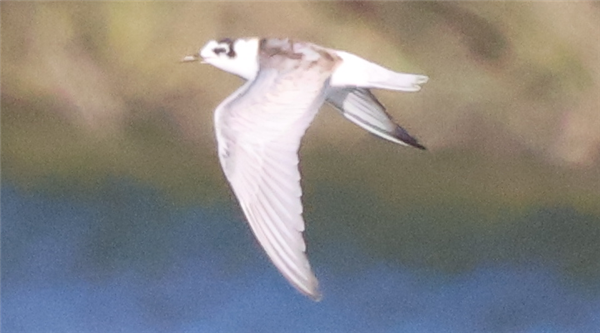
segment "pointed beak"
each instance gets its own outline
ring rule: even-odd
[[[180,62],[184,63],[189,62],[195,62],[200,60],[203,58],[201,58],[199,53],[196,53],[196,54],[185,56]]]

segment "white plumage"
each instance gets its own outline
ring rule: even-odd
[[[298,153],[302,137],[322,104],[327,101],[348,119],[370,132],[393,142],[424,148],[401,127],[396,124],[368,88],[379,88],[404,91],[418,91],[427,80],[426,76],[394,72],[349,53],[324,48],[310,43],[285,39],[270,39],[249,38],[245,39],[210,41],[197,55],[185,57],[184,61],[199,60],[249,80],[219,105],[214,113],[219,158],[224,172],[257,239],[275,265],[294,287],[315,300],[321,299],[317,280],[313,273],[306,255],[306,246],[302,235],[305,225],[303,221]]]

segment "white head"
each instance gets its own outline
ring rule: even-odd
[[[202,60],[202,63],[207,63],[227,72],[237,75],[247,80],[253,79],[259,70],[258,59],[259,38],[236,39],[234,40],[227,38],[218,41],[210,40],[196,55],[184,57],[183,61],[189,61]]]

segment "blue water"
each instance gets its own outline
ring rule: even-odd
[[[278,273],[257,245],[232,202],[210,207],[182,207],[152,189],[129,183],[110,182],[95,193],[67,191],[24,192],[4,182],[2,186],[2,332],[340,332],[600,332],[600,297],[574,286],[552,268],[541,265],[509,265],[505,263],[489,263],[460,274],[446,274],[436,270],[409,268],[370,257],[351,245],[334,242],[316,247],[320,254],[310,256],[325,295],[323,301],[315,303],[296,292]],[[325,263],[338,260],[348,263],[333,268]]]

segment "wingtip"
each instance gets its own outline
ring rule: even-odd
[[[308,296],[311,300],[315,302],[319,302],[323,299],[323,295],[318,291],[316,293],[312,294],[308,294],[305,296]]]
[[[394,137],[401,141],[407,145],[423,150],[427,150],[427,148],[418,142],[418,140],[414,137],[409,134],[405,129],[400,126],[397,126],[394,135]]]
[[[323,296],[320,290],[318,281],[314,275],[313,276],[311,280],[312,280],[309,284],[309,285],[302,286],[298,285],[294,285],[298,291],[299,291],[304,295],[311,299],[312,301],[319,302],[322,300]]]
[[[412,146],[419,149],[423,150],[427,150],[428,149],[424,146],[418,143],[415,143],[410,146]]]

